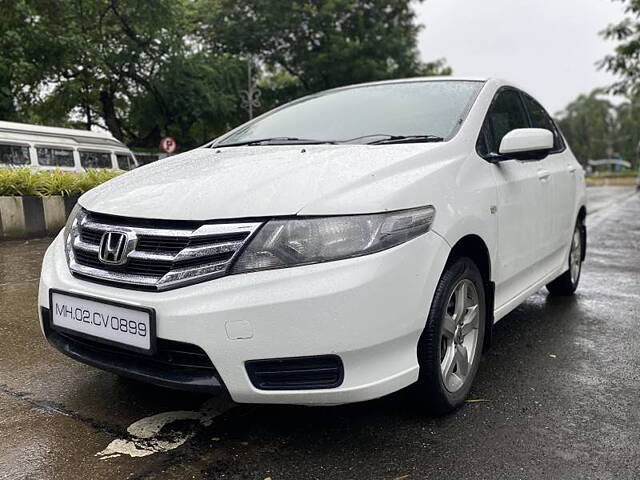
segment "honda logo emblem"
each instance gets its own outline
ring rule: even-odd
[[[99,247],[98,258],[103,264],[112,265],[123,265],[127,263],[129,253],[134,249],[137,242],[137,238],[134,232],[114,231],[107,231],[102,235]]]

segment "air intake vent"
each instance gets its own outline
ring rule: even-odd
[[[247,361],[245,365],[251,382],[257,389],[266,390],[303,390],[336,388],[342,384],[344,373],[342,361],[338,355],[270,359]]]

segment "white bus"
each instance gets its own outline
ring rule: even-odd
[[[77,172],[89,169],[108,169],[131,170],[139,165],[132,152],[121,142],[108,133],[79,130],[0,121],[0,167],[29,167],[48,170],[58,169]]]

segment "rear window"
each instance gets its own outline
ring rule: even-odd
[[[116,154],[117,164],[118,164],[118,168],[122,170],[130,170],[134,168],[135,166],[132,156],[129,154]]]
[[[65,167],[74,167],[73,150],[69,149],[50,147],[40,147],[36,148],[38,164],[42,166]]]
[[[86,169],[112,168],[111,158],[111,154],[108,152],[88,151],[84,151],[80,150],[79,153],[81,166]]]
[[[0,144],[0,165],[7,166],[21,166],[28,165],[30,162],[29,146],[2,144]]]

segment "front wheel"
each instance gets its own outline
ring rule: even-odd
[[[432,414],[444,414],[461,406],[466,399],[477,371],[482,350],[485,329],[486,303],[482,277],[475,263],[468,258],[462,257],[447,265],[436,289],[425,329],[419,341],[418,354],[420,373],[417,388],[420,403]]]
[[[577,288],[579,283],[581,272],[582,263],[583,239],[582,231],[583,227],[580,221],[575,227],[570,248],[568,263],[568,270],[559,277],[545,286],[552,295],[566,296],[573,295]]]

